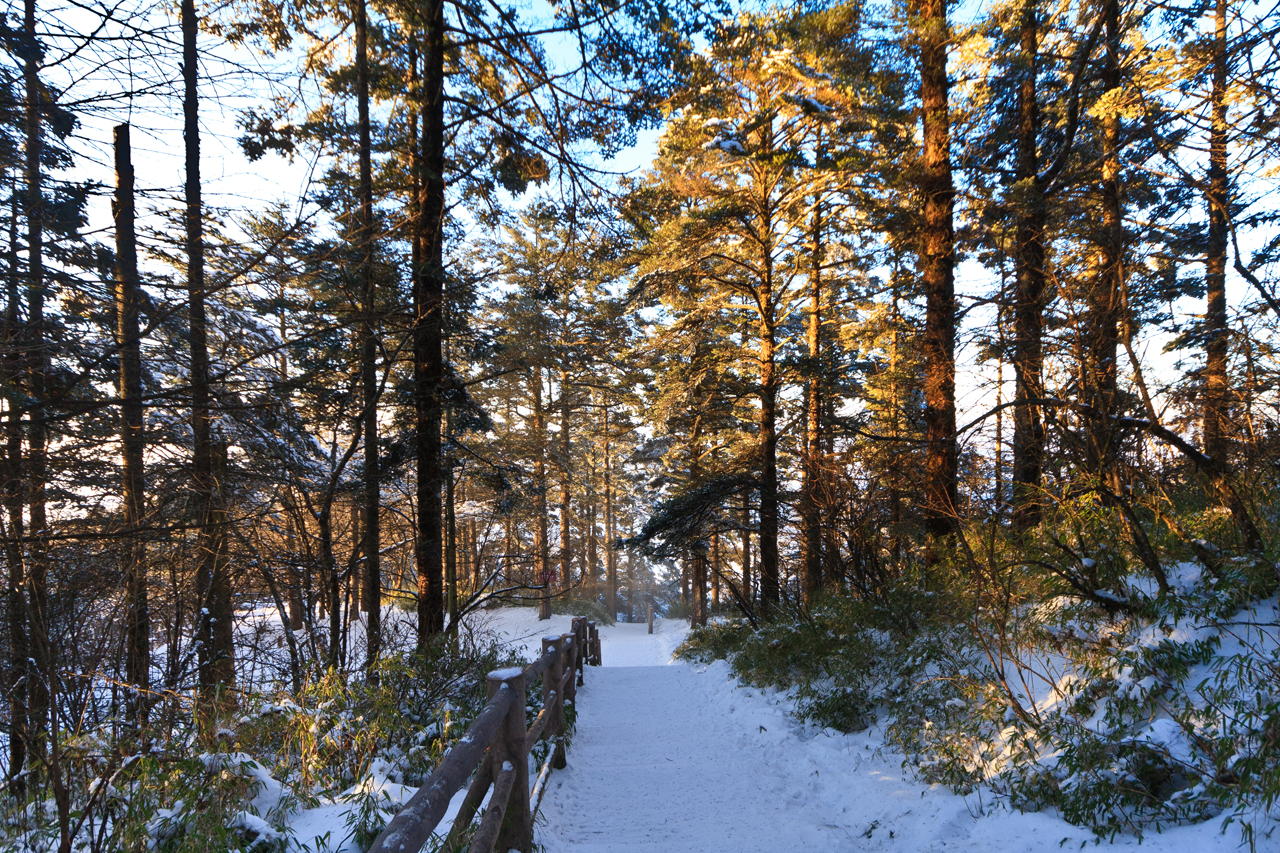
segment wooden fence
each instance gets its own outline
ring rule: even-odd
[[[600,638],[595,622],[577,617],[569,634],[543,637],[541,657],[527,667],[495,670],[487,675],[488,702],[460,740],[446,754],[423,785],[376,839],[367,853],[419,853],[444,816],[453,796],[471,779],[471,783],[442,850],[457,850],[488,790],[493,789],[488,806],[468,848],[471,853],[517,850],[526,853],[532,851],[533,819],[552,769],[566,766],[564,746],[564,704],[576,699],[576,687],[582,684],[584,665],[600,665]],[[529,783],[529,752],[544,736],[554,743],[531,791]],[[544,707],[526,730],[526,688],[541,676]]]

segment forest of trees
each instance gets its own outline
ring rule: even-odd
[[[647,606],[702,626],[717,612],[760,625],[801,618],[825,598],[886,603],[894,590],[964,587],[988,610],[1056,592],[1116,613],[1135,610],[1125,580],[1136,572],[1167,593],[1174,559],[1251,560],[1263,589],[1274,589],[1280,369],[1276,177],[1280,159],[1280,17],[1268,3],[997,0],[979,11],[936,0],[733,8],[672,0],[505,5],[477,0],[74,4],[24,2],[0,20],[0,165],[4,228],[0,320],[3,770],[10,792],[68,803],[66,744],[95,732],[160,743],[188,723],[206,739],[251,691],[295,690],[328,674],[376,684],[383,662],[450,642],[468,613],[493,602],[594,603],[612,618],[641,619]],[[212,159],[220,170],[263,174],[279,196],[206,198]],[[650,162],[628,173],[618,166],[636,149]]]

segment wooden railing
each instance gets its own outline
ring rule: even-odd
[[[422,786],[375,840],[367,853],[419,853],[445,815],[452,798],[470,777],[472,781],[443,846],[444,851],[457,850],[488,790],[493,789],[488,806],[468,848],[471,853],[517,850],[526,853],[532,850],[534,817],[551,770],[566,767],[564,744],[564,703],[574,703],[585,665],[600,665],[600,638],[595,622],[578,616],[568,634],[543,637],[541,658],[526,667],[495,670],[487,675],[488,702],[460,740],[446,754]],[[529,781],[529,752],[539,739],[552,738],[552,747],[531,792]],[[541,676],[544,707],[526,730],[526,687]]]

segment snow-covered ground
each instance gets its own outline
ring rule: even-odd
[[[607,853],[625,851],[724,853],[899,850],[908,853],[931,851],[1047,851],[1079,848],[1094,836],[1049,814],[1023,814],[913,781],[901,767],[902,757],[887,751],[877,730],[850,735],[798,726],[788,714],[788,702],[776,692],[737,687],[725,662],[706,666],[648,666],[588,671],[587,684],[578,691],[578,722],[566,769],[552,775],[536,837],[548,853]],[[1239,830],[1216,821],[1148,835],[1141,849],[1182,853],[1222,853],[1240,848]],[[1139,846],[1133,837],[1118,837],[1113,845],[1127,850]],[[1258,850],[1280,850],[1280,841],[1262,839]]]
[[[1050,815],[1012,812],[978,796],[960,797],[945,788],[918,783],[902,767],[902,756],[887,749],[877,728],[851,735],[799,725],[789,714],[789,700],[775,691],[738,687],[724,661],[694,667],[670,659],[687,632],[683,623],[658,621],[651,637],[643,624],[601,626],[603,669],[589,668],[578,694],[577,730],[568,754],[569,767],[552,775],[537,823],[536,840],[547,853],[601,853],[627,850],[712,853],[897,850],[912,853],[931,851],[1047,851],[1078,848],[1093,841],[1093,834]],[[1220,819],[1148,835],[1141,849],[1185,853],[1225,853],[1242,847],[1239,830]],[[329,850],[356,850],[346,839],[348,805],[337,803],[301,812],[292,821],[294,849],[326,849],[315,841],[327,833]],[[533,609],[498,610],[478,616],[478,623],[536,654],[543,636],[567,631],[571,616],[539,622]],[[407,800],[413,790],[377,782],[394,802]],[[1259,838],[1256,849],[1280,851],[1280,839]],[[1121,835],[1113,846],[1137,849],[1137,839]]]

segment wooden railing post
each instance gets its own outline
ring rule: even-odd
[[[601,666],[601,654],[599,633],[595,621],[588,621],[589,643],[588,642],[589,654],[589,661],[592,665]]]
[[[647,608],[647,616],[648,634],[653,634],[653,608],[651,602]]]
[[[573,656],[576,648],[570,633],[561,636],[561,656],[563,660],[559,682],[563,687],[563,694],[558,705],[558,736],[556,742],[555,759],[552,766],[556,769],[562,769],[566,766],[565,749],[565,701],[573,701],[576,697],[576,689],[573,670],[574,665]]]
[[[563,691],[559,688],[564,677],[565,647],[562,636],[550,636],[543,639],[542,646],[544,654],[549,650],[555,651],[555,656],[543,675],[543,695],[544,705],[549,711],[546,730],[547,736],[551,743],[553,752],[552,767],[559,770],[566,766],[563,744]]]
[[[570,634],[561,635],[565,643],[567,657],[565,670],[568,675],[565,680],[564,699],[566,703],[576,703],[577,672],[579,668],[579,660],[581,656],[581,646],[576,631],[576,624]]]
[[[586,640],[586,617],[578,617],[573,620],[573,627],[576,649],[575,659],[576,673],[576,685],[581,687],[584,683],[584,675],[588,652]]]
[[[488,695],[491,699],[497,691],[505,688],[514,691],[515,698],[493,742],[493,772],[495,776],[511,768],[516,774],[506,803],[498,802],[496,796],[491,797],[489,809],[506,809],[495,849],[503,851],[517,850],[521,853],[531,853],[533,844],[533,823],[530,807],[528,757],[526,746],[526,688],[524,672],[513,675],[501,670],[490,674],[487,680]]]

